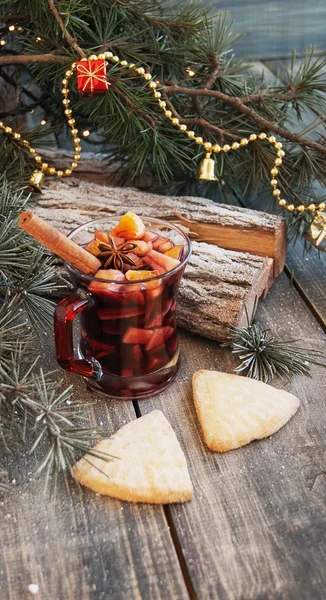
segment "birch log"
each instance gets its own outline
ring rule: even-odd
[[[282,227],[283,219],[268,214],[232,206],[218,205],[206,199],[187,197],[166,197],[144,192],[131,188],[108,187],[87,181],[70,178],[64,181],[58,180],[51,181],[37,200],[35,212],[65,233],[90,220],[108,215],[121,214],[130,209],[140,215],[149,216],[185,222],[192,228],[194,223],[200,222],[245,230],[248,238],[254,235],[261,229],[265,229],[271,237]],[[268,256],[260,256],[246,252],[238,252],[203,242],[193,241],[193,254],[190,260],[180,289],[178,323],[193,332],[221,341],[226,340],[229,335],[228,322],[241,327],[246,325],[245,305],[250,315],[253,310],[255,298],[265,295],[273,280],[274,260]]]
[[[152,193],[145,193],[133,188],[125,188],[110,187],[83,180],[71,179],[64,181],[52,181],[44,191],[39,207],[49,208],[56,207],[56,215],[67,220],[66,211],[75,211],[77,206],[82,213],[80,223],[96,217],[97,213],[117,214],[131,209],[138,214],[146,216],[150,215],[184,225],[195,234],[197,241],[203,241],[233,250],[247,252],[260,256],[268,256],[274,260],[274,275],[276,276],[282,271],[285,259],[286,247],[285,221],[281,217],[247,209],[215,203],[205,198],[160,196]],[[57,213],[60,208],[63,212]]]

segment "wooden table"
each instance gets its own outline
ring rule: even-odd
[[[210,452],[204,444],[193,406],[190,377],[199,368],[218,369],[231,372],[234,364],[230,352],[211,341],[180,331],[183,355],[182,367],[176,381],[162,395],[137,403],[98,399],[96,405],[90,407],[92,421],[103,425],[110,434],[127,422],[154,409],[161,409],[171,423],[186,454],[194,489],[194,499],[187,504],[166,506],[134,505],[99,496],[86,489],[81,493],[72,483],[67,490],[63,481],[56,499],[52,503],[42,496],[42,481],[31,479],[36,459],[22,454],[19,466],[13,459],[17,481],[22,481],[11,495],[4,497],[1,503],[0,600],[20,600],[28,597],[27,588],[30,583],[37,583],[41,592],[35,598],[43,600],[129,600],[210,599],[229,600],[324,599],[326,582],[325,505],[326,480],[325,421],[326,371],[313,366],[313,378],[295,377],[291,384],[279,383],[300,397],[301,407],[295,417],[273,437],[221,455]],[[282,339],[302,337],[306,346],[325,347],[325,337],[315,316],[283,273],[260,306],[257,316],[262,324],[273,329],[274,334]],[[94,401],[95,396],[85,390],[83,382],[76,377],[64,374],[66,383],[74,381],[76,400]],[[51,342],[51,361],[55,361]]]

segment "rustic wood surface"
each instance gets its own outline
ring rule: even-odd
[[[65,373],[65,382],[75,382],[75,398],[98,402],[90,410],[92,423],[102,423],[109,434],[129,420],[159,407],[171,423],[186,454],[195,493],[191,503],[163,508],[141,505],[135,506],[108,498],[102,498],[87,489],[82,495],[71,483],[69,494],[63,483],[55,502],[42,498],[42,483],[31,479],[31,473],[36,469],[35,458],[22,455],[19,467],[12,460],[12,475],[18,483],[11,495],[4,497],[1,504],[0,555],[1,599],[16,600],[29,597],[26,592],[29,583],[37,583],[41,589],[37,598],[44,600],[161,599],[277,600],[287,598],[294,600],[323,600],[326,581],[324,565],[326,557],[325,534],[325,431],[324,406],[326,375],[321,367],[313,367],[313,380],[296,376],[291,384],[280,381],[275,384],[298,394],[302,403],[298,413],[285,427],[272,437],[222,455],[212,453],[205,446],[194,410],[191,391],[192,373],[201,368],[220,369],[231,373],[234,363],[232,356],[215,342],[181,331],[182,366],[176,381],[160,396],[137,403],[106,400],[86,391],[81,380]],[[325,339],[318,324],[285,275],[281,275],[260,307],[258,316],[261,323],[282,338],[303,337],[307,346],[326,348]],[[54,353],[51,341],[42,365],[53,367]]]

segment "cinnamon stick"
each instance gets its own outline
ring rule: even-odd
[[[63,234],[31,211],[25,211],[19,215],[18,224],[21,228],[47,248],[83,273],[89,275],[94,275],[101,267],[101,263],[96,257]]]

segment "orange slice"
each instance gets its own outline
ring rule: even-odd
[[[141,239],[145,232],[145,226],[142,220],[139,216],[132,212],[129,212],[122,216],[118,224],[112,231],[112,235],[116,236],[123,237],[129,240],[134,239]]]
[[[125,273],[125,276],[128,281],[143,280],[158,276],[159,272],[155,270],[151,271],[144,271],[146,270],[140,271],[130,270]]]
[[[164,254],[168,256],[177,260],[180,260],[184,247],[183,245],[177,245],[173,247],[164,252]]]

